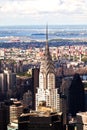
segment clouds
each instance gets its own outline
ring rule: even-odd
[[[78,12],[83,13],[85,13],[86,9],[86,5],[84,0],[78,0],[80,1],[76,0],[3,0],[5,1],[1,2],[1,8],[2,6],[1,11],[3,13],[10,13],[12,14],[13,12],[13,16],[15,13],[16,15],[23,14],[23,15],[25,14],[29,14],[29,15],[34,13],[36,14],[40,14],[38,13],[44,12],[46,15],[46,12],[57,13],[75,13],[77,14]]]
[[[21,19],[25,17],[26,18],[31,21],[32,19],[37,21],[41,21],[41,18],[43,22],[43,20],[47,15],[47,19],[48,21],[52,19],[53,17],[55,20],[55,17],[63,19],[62,17],[66,16],[69,20],[69,16],[71,19],[71,15],[76,18],[76,16],[80,17],[78,18],[85,17],[86,20],[86,16],[87,8],[86,10],[87,5],[86,0],[77,0],[79,1],[75,0],[4,0],[0,0],[0,17],[4,19],[6,18],[4,17],[8,17],[7,16],[11,18],[15,17],[20,20]]]
[[[7,12],[7,14],[10,13],[17,13],[17,15],[22,14],[29,14],[29,15],[33,13],[31,12],[36,13],[38,13],[42,11],[42,12],[46,11],[49,12],[47,11],[51,12],[54,11],[57,7],[56,6],[56,2],[55,4],[53,0],[47,0],[49,1],[45,0],[21,0],[23,1],[19,0],[6,0],[8,1],[4,0],[6,2],[1,2],[1,4],[2,10],[1,8],[2,13]]]
[[[71,13],[69,12],[74,13],[72,12],[78,13],[79,11],[84,13],[84,12],[86,9],[86,5],[84,0],[78,0],[80,1],[74,0],[3,0],[3,2],[1,2],[1,6],[2,8],[1,10],[3,14],[5,12],[9,13],[13,13],[13,16],[16,12],[18,14],[16,15],[21,14],[32,14],[32,12],[34,13],[45,12],[46,15],[46,12],[53,13],[53,12],[60,13],[66,13],[64,12]]]

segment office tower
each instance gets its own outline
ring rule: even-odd
[[[7,130],[18,130],[18,119],[21,114],[23,111],[23,105],[22,107],[21,102],[16,99],[11,99],[10,102],[5,103],[10,105],[9,108],[9,124],[7,126]]]
[[[75,116],[77,112],[81,111],[81,112],[85,111],[85,100],[84,87],[79,74],[75,74],[71,83],[69,90],[69,113],[71,113],[73,117],[74,116]]]
[[[17,68],[16,69],[18,73],[23,72],[23,63],[24,62],[21,61],[17,62],[17,67],[16,65]]]
[[[16,98],[19,99],[24,96],[22,95],[29,90],[32,92],[31,90],[33,89],[32,81],[32,77],[22,76],[17,76],[16,78],[17,80],[16,81],[17,87]],[[20,90],[21,88],[21,92]]]
[[[22,114],[23,110],[23,104],[22,106],[20,101],[14,101],[14,104],[10,106],[10,123],[14,121],[14,120],[18,120],[18,117]]]
[[[65,126],[68,122],[68,117],[67,116],[69,115],[67,115],[69,111],[69,88],[71,84],[72,80],[72,78],[63,78],[62,81],[62,83],[60,87],[60,94],[61,100],[60,107],[61,105],[61,110],[63,113],[63,125]]]
[[[87,111],[87,90],[86,86],[84,90],[85,92],[85,111]],[[85,83],[84,84],[85,86]]]
[[[2,72],[2,68],[1,59],[0,62],[0,74]]]
[[[0,103],[0,130],[7,130],[7,125],[9,122],[9,106],[5,105],[5,103]]]
[[[46,43],[45,52],[45,56],[44,56],[42,61],[41,62],[40,70],[39,75],[39,88],[37,88],[36,99],[36,110],[38,110],[38,108],[40,101],[44,101],[46,102],[46,106],[48,106],[55,109],[57,112],[60,112],[60,98],[58,92],[58,90],[55,86],[55,69],[50,53],[48,43],[48,28],[46,28]]]
[[[5,76],[6,74],[7,80],[7,90],[9,90],[15,87],[16,87],[16,74],[11,72],[11,71],[7,69],[5,70],[4,71]]]
[[[12,96],[12,92],[13,90],[16,86],[16,74],[11,72],[11,71],[6,69],[6,71],[5,69],[3,73],[0,73],[0,96],[0,100],[2,101],[8,97],[11,97]],[[3,96],[1,96],[1,95],[5,95]]]
[[[32,93],[29,89],[27,93],[26,91],[23,96],[23,104],[24,108],[32,108]]]
[[[33,68],[32,71],[32,86],[34,87],[31,87],[32,95],[32,109],[35,110],[35,97],[37,90],[37,89],[39,86],[39,68]]]
[[[7,79],[5,74],[4,73],[0,73],[0,91],[1,93],[5,93],[7,90]]]

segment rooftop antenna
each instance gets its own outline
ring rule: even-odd
[[[48,23],[46,26],[46,45],[48,45]]]
[[[46,47],[45,51],[46,49],[46,54],[50,53],[49,52],[48,39],[48,23],[46,26]]]

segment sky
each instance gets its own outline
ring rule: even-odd
[[[47,23],[51,25],[55,25],[55,24],[59,25],[78,24],[87,24],[87,0],[0,0],[0,26],[5,25],[36,25],[40,24],[42,25]]]

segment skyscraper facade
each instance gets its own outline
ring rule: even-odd
[[[80,110],[80,112],[84,112],[85,110],[85,99],[84,86],[81,79],[79,74],[76,73],[73,78],[73,79],[69,88],[69,114],[70,112],[72,116],[76,116],[76,112],[77,114]]]
[[[23,106],[20,101],[15,101],[14,100],[13,105],[10,106],[10,111],[9,109],[10,113],[10,123],[15,120],[18,120],[18,117],[22,114],[23,110]]]
[[[32,86],[34,87],[31,87],[32,95],[32,109],[35,110],[35,97],[37,90],[38,85],[39,87],[39,68],[33,68],[32,71]]]
[[[26,91],[23,95],[23,104],[24,108],[27,107],[31,108],[32,106],[32,93],[29,89],[27,93]]]
[[[5,71],[4,69],[4,74],[6,75],[7,83],[7,90],[9,90],[16,86],[16,73],[12,73],[11,70],[6,69]]]
[[[3,101],[7,98],[11,97],[13,94],[12,92],[15,87],[16,89],[16,74],[12,72],[11,71],[11,70],[6,69],[6,71],[5,69],[3,73],[0,73],[0,101]]]
[[[7,130],[7,125],[9,122],[9,106],[2,102],[0,102],[0,130]]]
[[[36,111],[38,108],[39,104],[41,101],[45,101],[46,102],[46,106],[48,106],[59,112],[60,112],[60,98],[58,92],[58,90],[55,86],[55,68],[50,54],[48,42],[48,28],[46,28],[46,43],[45,52],[45,56],[44,56],[42,61],[41,62],[40,70],[39,75],[39,87],[37,88],[36,99]]]

